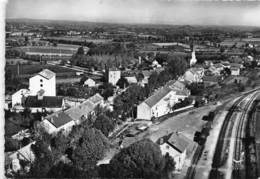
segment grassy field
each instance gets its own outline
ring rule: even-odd
[[[56,73],[74,72],[75,72],[75,70],[67,69],[57,66],[49,65],[42,65],[38,64],[36,65],[20,65],[19,68],[20,75],[27,75],[34,74],[39,72],[43,69],[48,69]],[[7,65],[5,68],[6,71],[9,71],[9,69],[11,73],[16,75],[17,73],[17,66],[13,65],[12,66]]]

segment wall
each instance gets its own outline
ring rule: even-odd
[[[56,76],[50,79],[46,79],[46,78],[39,76],[41,75],[37,75],[29,79],[29,88],[31,92],[31,95],[37,95],[37,92],[42,89],[45,91],[44,96],[56,96]],[[42,79],[42,83],[41,81]]]
[[[141,104],[137,106],[137,119],[140,119],[151,120],[151,108],[144,102],[141,103]]]

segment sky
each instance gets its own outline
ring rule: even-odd
[[[135,23],[169,24],[186,25],[239,25],[260,26],[260,1],[252,3],[253,2],[243,3],[229,2],[224,3],[218,2],[196,2],[199,1],[211,1],[209,0],[9,0],[6,7],[6,18],[25,18],[42,19],[65,20],[90,21],[97,22]]]

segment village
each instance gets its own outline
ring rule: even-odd
[[[48,176],[48,172],[57,177],[65,177],[66,166],[71,170],[73,175],[82,170],[84,174],[78,176],[95,176],[106,177],[111,169],[111,177],[116,176],[115,168],[120,164],[120,158],[116,158],[121,152],[142,141],[151,140],[158,146],[163,157],[167,158],[170,173],[172,177],[185,178],[197,150],[200,146],[205,144],[217,109],[233,98],[244,92],[256,89],[259,85],[260,68],[260,39],[257,32],[213,32],[209,30],[206,37],[202,32],[179,35],[178,39],[174,36],[153,34],[156,28],[152,28],[147,32],[129,31],[130,27],[119,27],[111,30],[109,25],[87,31],[83,28],[78,29],[68,28],[65,24],[62,31],[52,24],[28,26],[22,22],[15,22],[9,21],[7,25],[6,37],[5,112],[5,160],[6,176]],[[64,175],[56,171],[64,171]],[[201,39],[201,36],[210,38]],[[84,168],[90,173],[85,173]]]

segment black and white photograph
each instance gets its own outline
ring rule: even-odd
[[[0,0],[0,68],[1,110],[0,115],[1,157],[1,178],[44,178],[155,179],[260,179],[260,0]]]

